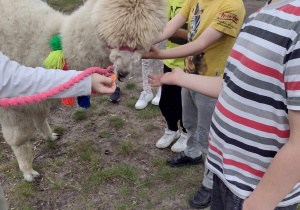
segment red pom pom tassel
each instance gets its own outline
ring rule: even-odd
[[[73,97],[71,98],[62,98],[61,101],[64,105],[68,106],[72,106],[75,102],[75,98]]]

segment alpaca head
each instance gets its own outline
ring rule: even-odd
[[[165,26],[167,18],[166,15],[166,4],[165,0],[97,0],[99,1],[94,0],[95,2],[91,15],[92,22],[96,26],[98,35],[104,39],[110,49],[110,59],[114,64],[116,73],[119,79],[125,78],[131,71],[134,64],[136,64],[141,58],[142,53],[148,51],[153,43]]]
[[[114,68],[117,75],[119,81],[121,81],[126,77],[128,76],[130,72],[133,67],[141,58],[143,52],[146,52],[143,50],[139,50],[131,48],[125,47],[119,47],[121,48],[117,48],[111,49],[111,52],[109,57],[112,63],[113,61],[114,65]]]

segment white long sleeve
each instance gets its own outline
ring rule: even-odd
[[[58,86],[68,81],[73,78],[77,75],[82,73],[74,70],[65,71],[41,68],[42,67],[33,68],[22,66],[16,62],[12,61],[0,51],[0,98],[8,98],[24,96],[32,95],[43,92]],[[54,98],[77,97],[75,96],[91,95],[91,75],[75,85],[53,97]]]

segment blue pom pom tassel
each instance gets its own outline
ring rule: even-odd
[[[91,104],[90,103],[90,96],[79,96],[78,98],[77,96],[77,101],[79,106],[86,109],[90,108]]]

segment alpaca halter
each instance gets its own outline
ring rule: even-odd
[[[5,107],[22,105],[36,103],[34,102],[39,102],[46,99],[54,96],[73,86],[77,83],[78,83],[86,77],[92,74],[93,73],[98,73],[105,76],[110,76],[114,75],[112,72],[114,68],[111,66],[106,69],[104,69],[97,67],[93,67],[86,70],[81,73],[70,80],[54,88],[41,93],[36,94],[31,96],[27,96],[15,98],[9,98],[11,99],[6,98],[0,99],[0,107]]]

